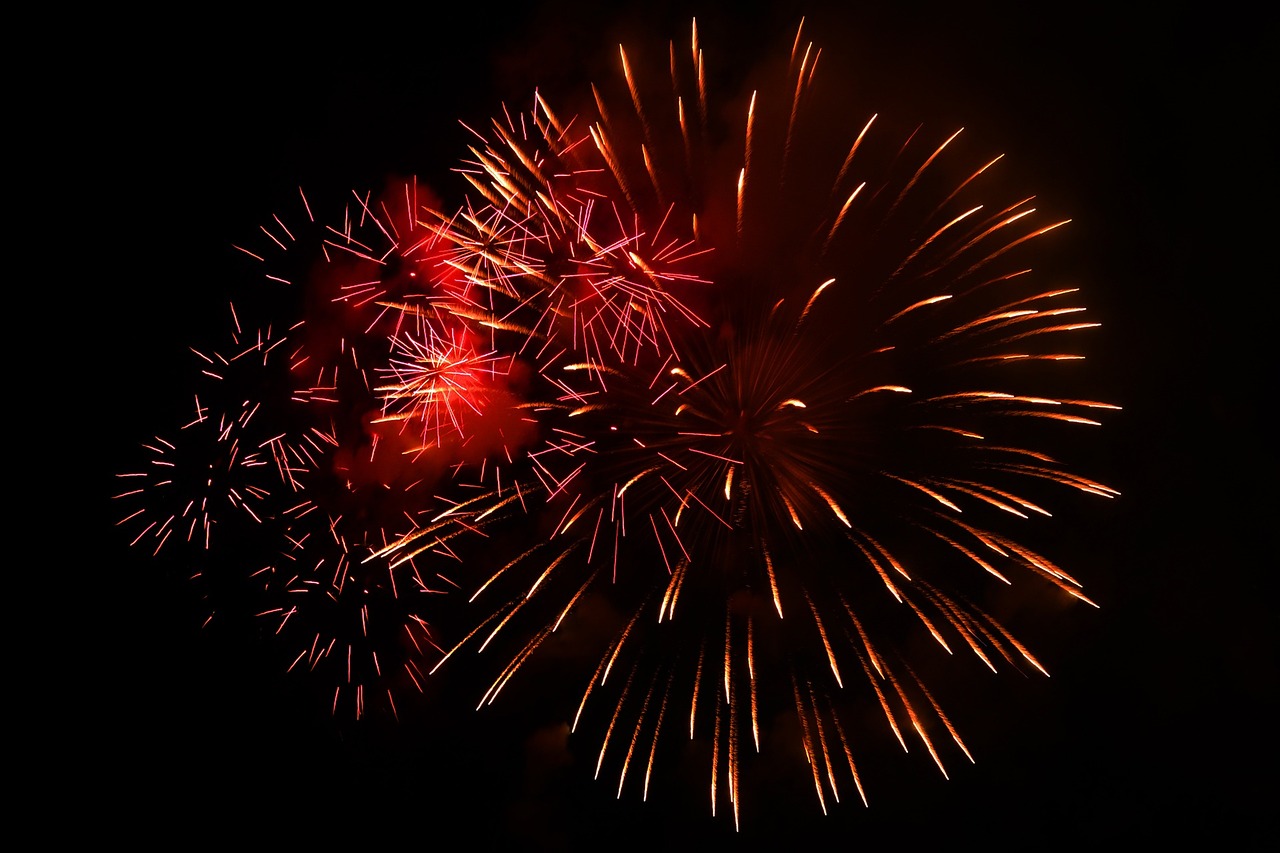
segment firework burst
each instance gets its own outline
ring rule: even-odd
[[[279,537],[274,550],[265,542],[263,563],[251,573],[260,590],[256,615],[287,663],[287,671],[308,674],[332,691],[331,710],[360,720],[373,709],[398,717],[396,694],[406,689],[422,693],[426,670],[438,656],[434,633],[426,617],[427,599],[451,589],[448,579],[437,575],[427,576],[410,560],[393,567],[370,556],[392,539],[384,525],[399,522],[398,531],[405,531],[404,506],[420,506],[428,497],[416,492],[422,480],[407,482],[403,476],[359,484],[347,479],[349,461],[322,455],[322,464],[295,472],[291,504],[273,518],[268,535]],[[400,474],[413,473],[408,466]]]
[[[583,692],[573,724],[602,732],[595,771],[647,792],[664,741],[681,736],[710,744],[710,800],[740,816],[742,766],[762,745],[761,730],[784,716],[795,719],[821,806],[849,791],[866,802],[850,706],[869,700],[903,750],[919,744],[945,775],[949,753],[973,760],[958,731],[920,677],[913,637],[926,635],[943,655],[972,654],[986,666],[1045,669],[1024,643],[984,607],[989,584],[1041,583],[1087,603],[1079,583],[1015,531],[1019,523],[1033,541],[1061,491],[1114,497],[1114,490],[1071,471],[1041,447],[1060,444],[1054,430],[1088,428],[1114,406],[1042,389],[1071,386],[1075,376],[1047,376],[1081,358],[1070,341],[1090,328],[1073,288],[1044,285],[1027,264],[1033,248],[1064,223],[1038,217],[1029,197],[991,203],[994,159],[967,161],[958,134],[881,133],[871,115],[836,147],[817,94],[817,51],[798,36],[788,66],[725,127],[710,118],[695,30],[692,51],[670,50],[670,74],[652,98],[624,50],[617,98],[595,87],[593,115],[577,134],[539,97],[530,115],[493,123],[501,145],[476,149],[467,177],[483,198],[452,223],[451,239],[479,260],[462,266],[491,294],[486,313],[473,317],[530,366],[540,439],[511,470],[507,485],[459,504],[459,523],[487,531],[526,511],[537,519],[538,537],[479,578],[472,600],[494,602],[489,615],[455,647],[505,655],[483,703],[492,699],[568,625],[602,601],[622,616]],[[423,553],[411,536],[381,552],[390,559]],[[612,229],[606,238],[590,234],[603,221]]]
[[[115,498],[132,508],[119,524],[127,528],[140,527],[132,543],[160,553],[168,543],[183,542],[188,549],[208,550],[219,536],[214,532],[223,525],[235,531],[237,523],[259,523],[270,510],[267,501],[283,470],[279,444],[256,398],[244,396],[244,387],[266,388],[274,367],[280,363],[287,337],[265,329],[244,328],[232,305],[230,319],[233,326],[229,341],[215,349],[193,349],[197,371],[191,414],[170,437],[157,436],[143,445],[147,453],[146,463],[140,470],[118,475],[125,487]]]
[[[432,489],[480,432],[480,418],[468,408],[464,441],[461,394],[478,396],[485,359],[464,343],[472,338],[444,307],[466,296],[466,286],[441,259],[438,236],[417,225],[419,202],[415,181],[391,181],[382,198],[355,192],[330,221],[317,215],[303,192],[292,210],[271,217],[254,242],[235,247],[264,273],[246,300],[275,321],[254,327],[232,306],[230,343],[194,348],[195,417],[172,438],[147,442],[148,466],[122,476],[120,500],[133,508],[120,523],[135,530],[133,542],[158,554],[181,541],[183,570],[197,578],[212,621],[219,614],[269,640],[291,673],[305,673],[327,690],[334,713],[359,719],[375,709],[397,714],[395,693],[404,687],[422,691],[421,675],[436,654],[423,603],[450,586],[438,571],[428,578],[408,562],[391,569],[369,555],[400,536],[434,529],[424,516],[432,505]],[[425,375],[443,379],[441,388],[432,388]],[[399,404],[412,389],[414,405]]]
[[[1079,393],[1080,338],[1093,330],[1074,287],[1047,281],[1032,266],[1063,226],[996,182],[1000,157],[975,156],[963,134],[892,128],[871,113],[846,128],[817,71],[820,52],[802,37],[748,98],[720,105],[709,95],[697,29],[656,64],[620,51],[618,78],[595,85],[583,109],[562,112],[538,95],[528,113],[503,112],[479,132],[460,166],[470,197],[451,210],[414,181],[393,181],[385,194],[353,193],[333,216],[316,216],[306,195],[240,246],[288,318],[201,359],[226,399],[197,398],[191,453],[175,440],[149,443],[152,464],[128,477],[119,499],[149,504],[124,518],[134,542],[158,553],[174,540],[211,548],[223,517],[243,526],[233,564],[259,629],[279,644],[289,671],[323,674],[333,711],[363,719],[375,704],[398,716],[397,689],[417,689],[445,662],[491,668],[481,706],[567,648],[588,658],[572,708],[574,729],[596,733],[595,774],[646,797],[676,743],[693,740],[703,749],[711,809],[741,817],[748,774],[774,731],[791,731],[823,811],[838,799],[869,801],[861,763],[873,738],[923,752],[940,771],[973,756],[925,676],[961,654],[990,669],[1046,670],[991,603],[993,588],[1037,589],[1092,604],[1043,544],[1054,508],[1074,493],[1109,498],[1117,492],[1060,462],[1068,431],[1094,428],[1113,406]],[[450,610],[467,625],[442,643],[425,610],[437,593],[462,587],[468,602]],[[265,374],[228,379],[243,366]]]

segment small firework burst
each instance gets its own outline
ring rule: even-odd
[[[281,470],[280,445],[254,396],[245,396],[246,388],[261,389],[270,384],[268,378],[281,362],[288,337],[274,334],[270,329],[243,329],[232,305],[230,341],[216,350],[193,350],[198,371],[191,414],[170,437],[157,436],[144,444],[148,461],[140,470],[118,475],[125,488],[115,497],[132,508],[119,524],[141,528],[132,544],[143,546],[147,542],[157,555],[167,543],[181,541],[206,550],[214,544],[216,529],[224,525],[234,528],[233,520],[260,523],[267,509],[266,500],[278,483]]]

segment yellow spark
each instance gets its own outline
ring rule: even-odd
[[[730,614],[726,612],[725,624],[724,643],[723,678],[724,688],[724,697],[727,704],[731,704],[730,685],[731,641],[731,627]]]
[[[689,734],[691,741],[694,736],[694,728],[699,692],[699,687],[702,681],[701,677],[704,657],[705,653],[705,645],[699,647],[699,653],[698,660],[695,672],[693,688],[690,707],[689,726]]]
[[[743,234],[744,206],[744,194],[746,175],[746,171],[744,167],[740,172],[737,183],[737,234],[741,241]]]
[[[803,323],[816,299],[826,288],[835,282],[836,278],[830,278],[817,287],[806,303],[797,322],[797,326]]]
[[[911,389],[904,386],[896,385],[882,385],[862,390],[849,399],[856,399],[869,394],[883,392],[906,393],[913,393]]]
[[[757,693],[757,683],[755,679],[753,621],[748,616],[747,627],[747,658],[750,693],[753,738],[757,753],[760,751]]]
[[[835,185],[841,184],[853,160],[856,153],[872,124],[878,116],[878,114],[873,114],[859,133],[844,160],[838,173],[835,181]]]
[[[887,473],[885,475],[892,479],[896,480],[918,490],[934,499],[945,506],[958,512],[963,512],[957,505],[935,491],[913,481]]]
[[[799,517],[794,507],[784,493],[778,493],[781,499],[786,507],[791,518],[797,529],[803,530],[803,526]]]
[[[923,241],[916,248],[895,270],[890,276],[890,280],[896,279],[902,272],[918,255],[950,229],[972,215],[983,209],[983,205],[978,205],[952,219]],[[889,321],[896,319],[898,314]]]
[[[841,508],[833,497],[815,483],[810,482],[809,484],[826,502],[838,518],[844,523],[846,527],[852,527],[851,523]]]
[[[658,741],[665,715],[671,682],[669,678],[664,692],[652,738],[649,756],[646,766],[645,778],[643,788],[642,799],[646,802]]]
[[[828,232],[824,245],[824,249],[828,246],[834,237],[837,230],[842,223],[847,212],[859,194],[866,185],[865,181],[856,187],[842,206],[836,218]]]
[[[950,654],[952,654],[952,650],[932,622],[915,603],[908,598],[903,600],[914,612],[937,642]]]
[[[799,687],[793,676],[793,692],[795,699],[797,712],[801,725],[801,732],[802,744],[805,751],[810,768],[819,802],[824,815],[827,813],[825,799],[816,761],[815,751],[812,747],[812,738],[808,718],[800,692]]]
[[[625,702],[626,697],[631,685],[629,678],[626,685],[625,685],[620,699],[604,735],[595,770],[594,778],[598,779],[600,771],[609,742]]]
[[[888,325],[905,315],[920,308],[948,300],[952,298],[952,294],[946,294],[928,298],[917,302],[900,311],[884,321],[884,325]]]
[[[773,599],[779,618],[783,618],[783,612],[780,599],[777,580],[771,556],[766,544],[762,549],[765,562]]]
[[[620,800],[625,777],[628,769],[651,701],[654,684],[651,682],[635,724],[630,744],[620,772],[616,796]]]
[[[843,687],[841,676],[830,641],[818,610],[806,591],[805,596],[815,620],[816,625],[828,658],[829,664],[838,685]]]

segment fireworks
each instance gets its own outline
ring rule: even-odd
[[[452,211],[407,180],[380,201],[356,193],[335,225],[318,225],[304,196],[302,223],[325,267],[267,278],[302,285],[311,302],[284,336],[255,338],[236,355],[285,363],[283,399],[232,404],[214,420],[216,454],[134,541],[212,541],[209,505],[253,518],[263,554],[239,562],[264,603],[256,614],[287,642],[289,669],[337,669],[334,712],[347,696],[358,718],[372,698],[365,686],[394,679],[417,687],[442,665],[492,668],[485,705],[571,636],[593,663],[584,670],[572,726],[596,734],[595,774],[647,797],[673,741],[706,743],[710,808],[741,816],[744,772],[782,721],[795,724],[819,804],[868,797],[858,758],[869,735],[924,749],[939,769],[974,757],[922,674],[944,657],[971,654],[988,668],[1046,669],[988,604],[991,586],[1038,587],[1090,604],[1081,586],[1040,544],[1054,507],[1072,492],[1111,498],[1115,491],[1058,461],[1065,431],[1093,428],[1113,406],[1078,393],[1078,338],[1093,330],[1074,289],[1034,272],[1035,250],[1063,226],[994,181],[1000,157],[973,157],[961,132],[897,131],[872,114],[836,135],[817,68],[820,52],[799,33],[789,59],[739,107],[711,102],[695,28],[691,46],[672,45],[657,75],[623,49],[617,79],[593,86],[590,106],[566,113],[538,96],[527,113],[504,112],[476,137],[460,168],[471,193]],[[439,638],[419,603],[447,589],[450,615],[480,613],[457,637]],[[280,217],[263,229],[267,248],[296,255],[299,228]],[[616,621],[596,647],[577,624]],[[865,705],[877,709],[879,733],[862,723]],[[241,437],[268,417],[279,427]],[[151,444],[164,466],[172,444]],[[269,252],[241,247],[264,264]]]
[[[117,499],[131,508],[119,524],[133,531],[134,543],[159,553],[185,545],[173,558],[199,581],[210,621],[249,622],[290,673],[313,673],[335,712],[361,719],[373,708],[397,715],[396,692],[422,689],[421,675],[438,654],[424,611],[425,600],[450,588],[447,578],[420,573],[411,561],[390,569],[368,555],[419,526],[418,514],[451,456],[422,447],[431,422],[415,411],[397,417],[380,398],[379,377],[397,370],[404,336],[425,339],[422,317],[450,290],[451,278],[433,273],[417,286],[419,270],[435,270],[440,261],[434,236],[418,227],[409,212],[418,204],[413,182],[392,182],[384,200],[355,195],[330,222],[317,215],[303,193],[295,210],[273,216],[258,236],[258,245],[236,246],[264,274],[251,301],[275,320],[254,326],[232,305],[230,341],[193,349],[196,365],[195,416],[178,428],[176,440],[160,436],[146,444],[147,466],[124,475]]]

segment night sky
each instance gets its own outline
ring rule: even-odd
[[[1090,356],[1096,396],[1126,409],[1086,439],[1093,471],[1124,494],[1115,502],[1090,501],[1063,526],[1070,566],[1100,606],[1050,614],[1035,646],[1054,677],[1029,679],[1008,671],[962,692],[955,714],[978,761],[943,780],[921,756],[873,762],[869,809],[847,801],[823,817],[808,787],[781,786],[774,803],[749,804],[742,831],[709,813],[703,775],[656,788],[647,804],[591,780],[595,744],[562,737],[569,696],[541,695],[536,686],[478,713],[468,676],[444,674],[397,724],[334,722],[325,707],[249,643],[221,640],[200,628],[201,606],[186,580],[161,568],[116,528],[115,474],[137,466],[137,449],[187,397],[188,346],[221,320],[242,266],[231,247],[303,185],[313,197],[409,173],[457,198],[463,185],[451,172],[469,140],[459,121],[482,125],[504,102],[524,110],[533,90],[570,94],[615,69],[617,45],[683,43],[696,13],[710,64],[741,75],[759,54],[789,44],[802,7],[780,2],[751,13],[725,13],[719,4],[660,3],[614,13],[580,3],[544,3],[501,14],[494,10],[399,13],[358,5],[284,24],[237,14],[146,37],[142,19],[101,20],[104,37],[86,48],[77,158],[65,177],[94,254],[79,272],[90,295],[77,318],[98,350],[74,349],[92,389],[60,410],[94,438],[66,452],[80,543],[58,571],[77,579],[74,652],[49,665],[59,686],[43,794],[107,839],[184,845],[194,839],[352,842],[444,849],[649,849],[686,838],[739,850],[797,841],[852,849],[869,842],[1040,849],[1120,839],[1143,844],[1174,835],[1225,844],[1265,838],[1276,685],[1270,577],[1275,564],[1268,490],[1276,455],[1262,433],[1262,397],[1276,385],[1263,334],[1262,218],[1238,204],[1263,195],[1262,99],[1246,23],[1168,11],[1153,19],[1094,8],[1003,3],[816,4],[806,32],[859,88],[856,103],[934,127],[967,127],[1007,154],[1013,174],[1071,222],[1075,273],[1104,332]]]

